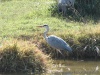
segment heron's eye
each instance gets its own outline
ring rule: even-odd
[[[42,25],[45,26],[49,26],[47,25]]]

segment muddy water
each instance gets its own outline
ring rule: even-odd
[[[51,73],[50,75],[100,75],[100,61],[86,61],[82,60],[78,61],[71,61],[65,60],[67,61],[61,60],[56,60],[53,65],[53,69],[48,72]],[[50,74],[46,74],[48,75]]]
[[[48,70],[48,73],[40,74],[32,74],[34,73],[30,74],[0,74],[1,75],[100,75],[100,61],[86,61],[82,60],[78,61],[73,61],[65,60],[67,61],[61,60],[56,60],[55,62],[54,60],[53,67],[52,68]]]

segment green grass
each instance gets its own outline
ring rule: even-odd
[[[49,19],[45,17],[50,16],[48,13],[49,12],[45,10],[47,10],[49,6],[46,5],[49,4],[43,1],[8,1],[6,2],[2,2],[0,6],[1,13],[0,18],[0,23],[1,21],[0,28],[0,32],[2,37],[4,35],[5,36],[9,35],[7,36],[15,36],[15,35],[17,36],[23,34],[21,33],[26,34],[34,32],[31,30],[36,30],[36,27],[34,26],[42,24],[46,22],[45,19]]]
[[[81,27],[80,25],[81,25],[80,23],[76,23],[69,20],[65,20],[60,18],[52,17],[50,13],[52,11],[47,10],[50,8],[50,4],[54,2],[52,0],[48,0],[48,2],[44,1],[46,0],[40,1],[36,1],[33,0],[29,1],[12,1],[2,2],[0,5],[1,14],[0,17],[0,29],[1,35],[6,35],[4,36],[8,35],[10,36],[16,34],[14,35],[19,35],[23,33],[23,34],[26,33],[32,33],[33,31],[37,31],[37,28],[34,26],[45,24],[49,24],[52,30],[53,27],[53,30],[57,29],[61,30],[61,28],[63,28],[62,30],[65,29],[65,31],[67,27],[68,29],[72,28],[76,28],[74,29]],[[89,24],[90,25],[93,23]]]
[[[50,12],[52,12],[47,10],[50,8],[50,4],[54,1],[50,0],[48,0],[48,2],[44,0],[42,1],[36,1],[32,0],[30,1],[13,1],[1,2],[0,7],[1,12],[0,13],[1,13],[0,18],[0,34],[1,34],[0,36],[18,36],[24,34],[29,35],[30,33],[30,35],[39,29],[36,28],[37,25],[48,24],[50,25],[52,31],[53,30],[66,30],[66,28],[72,28],[76,27],[75,28],[79,27],[79,23],[77,26],[77,23],[73,22],[70,22],[70,21],[66,23],[66,20],[55,18],[57,17],[51,17],[51,16]],[[60,28],[64,28],[62,29]]]
[[[48,51],[51,51],[51,48],[47,44],[43,38],[43,36],[41,34],[43,33],[44,29],[39,29],[35,27],[39,25],[48,24],[50,27],[50,32],[48,33],[49,35],[52,34],[56,35],[62,38],[67,42],[68,42],[75,52],[78,54],[77,51],[78,50],[82,49],[83,50],[86,45],[92,46],[90,44],[90,43],[86,43],[87,39],[89,41],[90,38],[95,39],[97,40],[95,45],[93,46],[100,46],[99,42],[100,34],[100,23],[95,24],[94,25],[93,20],[89,20],[89,22],[84,25],[83,23],[79,22],[72,21],[66,18],[64,19],[61,17],[51,16],[51,10],[47,10],[51,8],[51,4],[54,3],[54,0],[28,0],[30,1],[24,0],[17,1],[13,0],[12,0],[10,1],[4,1],[0,3],[0,39],[3,40],[9,39],[11,38],[15,38],[20,39],[27,40],[34,43],[39,45],[39,48],[44,48],[45,46],[45,50],[48,49]],[[79,55],[78,55],[79,57],[81,56]]]

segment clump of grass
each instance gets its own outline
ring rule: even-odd
[[[20,41],[15,42],[9,41],[5,41],[4,43],[3,41],[2,47],[0,49],[0,72],[3,73],[1,72],[6,73],[13,73],[11,72],[16,73],[20,72],[24,73],[22,72],[29,73],[35,73],[46,72],[52,61],[51,61],[50,57],[46,55],[40,50],[31,43],[23,41],[18,42]]]

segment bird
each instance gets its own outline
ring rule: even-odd
[[[96,71],[100,70],[99,69],[99,66],[97,66],[95,70]]]
[[[47,24],[40,26],[36,26],[38,27],[47,29],[45,30],[43,35],[47,43],[53,48],[60,50],[65,50],[71,52],[72,52],[72,48],[61,38],[54,35],[47,36],[46,34],[49,32],[49,27]]]

